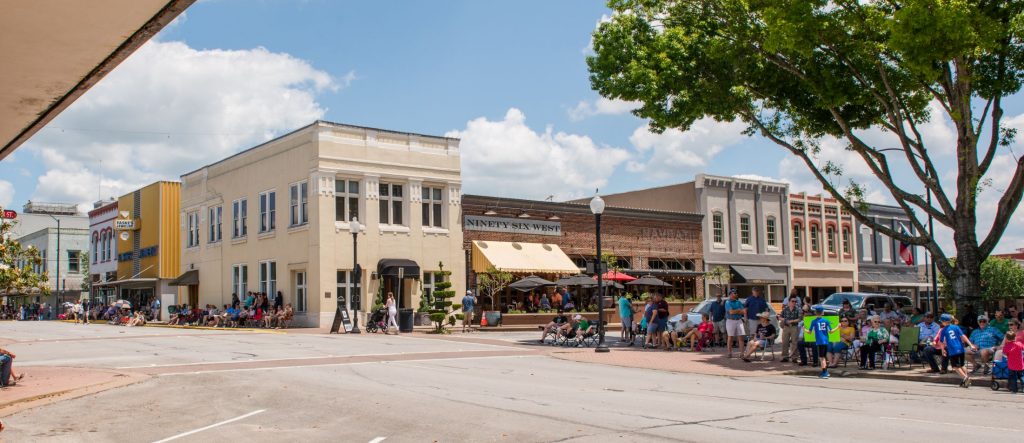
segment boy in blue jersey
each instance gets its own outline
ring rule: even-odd
[[[939,333],[938,342],[942,343],[943,347],[942,353],[948,360],[956,372],[961,375],[962,379],[960,386],[964,388],[969,388],[971,383],[970,376],[964,366],[965,354],[964,344],[976,351],[977,347],[969,339],[957,325],[952,325],[952,316],[948,314],[942,314],[940,321],[943,327]]]
[[[815,341],[815,351],[821,366],[821,371],[819,378],[829,379],[827,352],[829,347],[829,335],[839,329],[837,328],[832,328],[831,324],[828,320],[823,318],[824,307],[820,305],[816,305],[812,308],[816,315],[816,318],[810,322],[805,328],[805,333],[814,333]]]

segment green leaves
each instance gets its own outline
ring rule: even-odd
[[[34,272],[36,266],[42,265],[42,260],[39,251],[32,247],[23,247],[17,240],[13,239],[13,228],[15,221],[0,220],[0,289],[9,294],[37,292],[45,295],[50,293],[47,283],[48,277],[46,273],[41,274]],[[0,213],[4,209],[0,207]]]

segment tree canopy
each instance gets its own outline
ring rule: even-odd
[[[43,294],[49,294],[49,289],[46,283],[48,279],[46,273],[35,273],[35,267],[42,264],[39,251],[32,247],[23,247],[13,236],[12,232],[15,222],[0,219],[0,289],[8,294],[25,293],[32,291],[38,291]],[[0,206],[0,212],[4,209]]]
[[[1021,41],[1024,1],[942,0],[611,0],[614,15],[594,32],[594,55],[587,59],[593,88],[605,97],[640,102],[633,114],[648,119],[653,130],[687,129],[699,119],[709,117],[721,121],[741,120],[748,125],[747,133],[767,138],[801,160],[824,187],[861,222],[890,237],[929,249],[941,272],[958,284],[957,294],[977,293],[981,261],[994,250],[1021,198],[1024,187],[1024,157],[1015,158],[1013,170],[998,172],[1011,177],[998,201],[994,220],[985,237],[977,237],[977,197],[998,152],[1008,152],[1016,131],[1004,124],[1003,98],[1021,90],[1024,49]],[[864,216],[864,184],[842,176],[847,165],[815,161],[824,140],[837,139],[858,156],[911,221],[914,229],[904,233]],[[927,146],[921,126],[933,118],[947,119],[955,126],[956,146]],[[927,215],[952,230],[958,260],[954,268],[925,225]],[[931,154],[940,148],[956,153],[955,187],[944,187],[941,180],[948,172],[939,168]],[[888,136],[885,144],[863,137],[868,128],[883,130]]]

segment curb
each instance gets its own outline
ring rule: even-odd
[[[248,328],[221,328],[202,326],[168,325],[160,323],[148,323],[142,326],[143,327],[178,329],[208,330],[219,331],[231,331],[250,332],[261,333],[282,334],[286,334],[286,330],[270,329]],[[91,325],[93,324],[109,326],[121,326],[119,325],[113,325],[103,321],[99,322],[88,323]],[[75,324],[80,324],[72,320],[56,320],[59,322]]]
[[[830,375],[835,378],[859,378],[903,381],[959,385],[960,381],[956,376],[952,376],[944,375],[934,376],[919,374],[906,374],[887,372],[867,372],[843,370],[837,370],[837,367],[830,369]],[[810,376],[816,376],[821,372],[817,369],[804,369],[800,370],[791,370],[782,372],[783,375]],[[987,377],[980,378],[972,378],[972,385],[976,384],[982,381],[989,382]]]
[[[136,373],[113,372],[117,376],[122,378],[81,387],[76,387],[53,392],[40,394],[11,401],[0,404],[0,417],[5,417],[33,408],[53,403],[60,400],[73,399],[105,391],[111,389],[133,385],[151,379],[147,374]]]

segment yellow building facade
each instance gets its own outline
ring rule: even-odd
[[[118,200],[118,213],[114,221],[114,231],[117,244],[117,280],[105,284],[115,286],[119,298],[130,301],[134,307],[150,306],[155,297],[160,297],[164,305],[177,299],[178,288],[169,284],[180,274],[180,232],[179,223],[181,187],[179,182],[160,181],[121,196]]]

